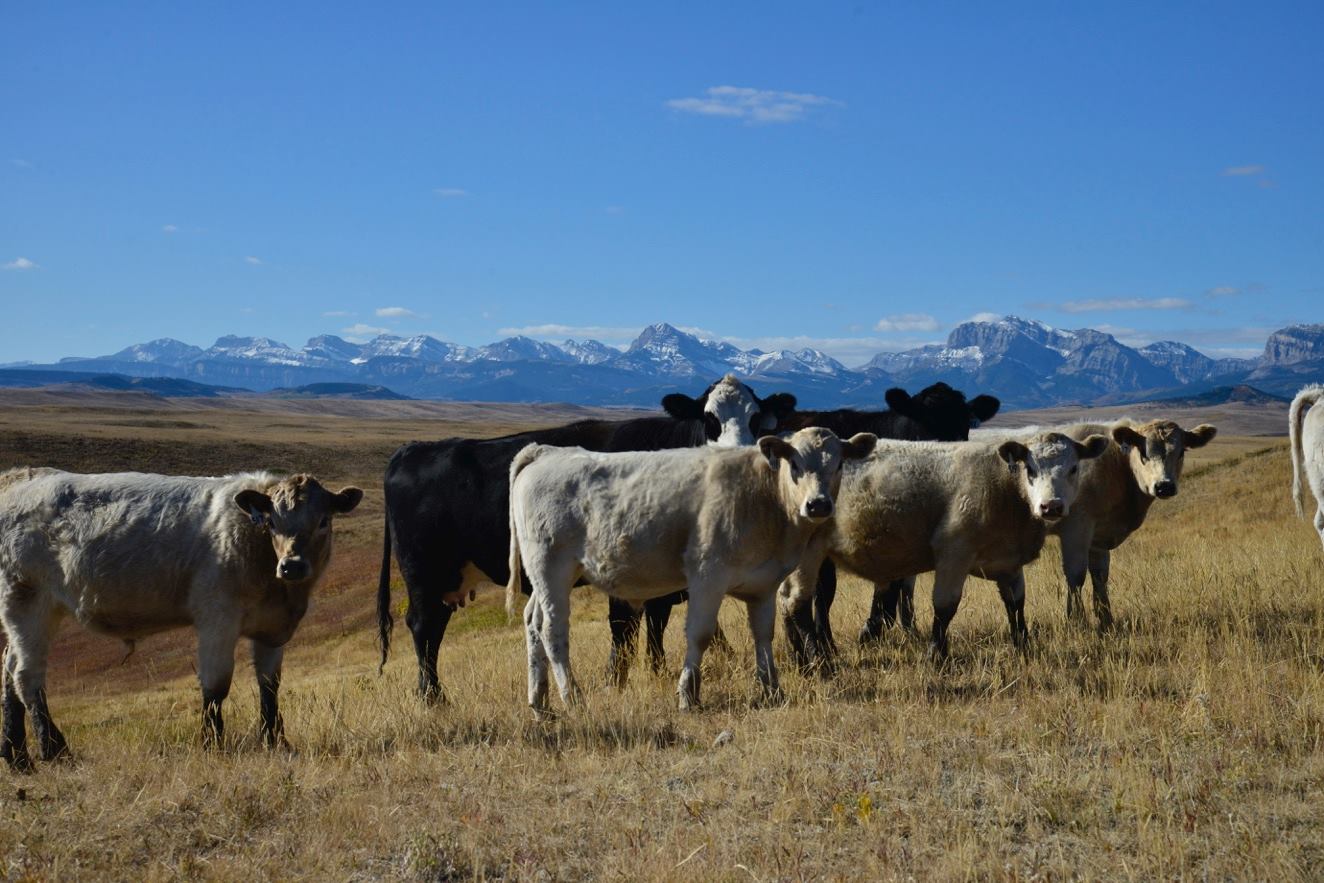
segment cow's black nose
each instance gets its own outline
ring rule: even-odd
[[[1040,503],[1039,508],[1041,517],[1054,519],[1062,517],[1066,508],[1060,499],[1053,499],[1048,501]]]
[[[287,580],[298,580],[306,578],[309,572],[309,565],[304,560],[287,558],[281,560],[278,566],[278,577]]]
[[[833,505],[831,499],[826,497],[820,497],[811,500],[806,503],[805,511],[807,516],[811,518],[825,518],[831,516],[833,509]]]
[[[1176,483],[1170,480],[1164,480],[1156,483],[1154,487],[1155,496],[1161,498],[1168,498],[1176,495],[1177,491]]]

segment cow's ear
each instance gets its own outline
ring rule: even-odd
[[[1144,453],[1146,443],[1143,435],[1130,427],[1126,426],[1118,426],[1113,429],[1112,434],[1113,439],[1120,445],[1127,445],[1137,449]]]
[[[270,497],[260,491],[249,489],[240,492],[234,496],[234,503],[251,518],[255,524],[262,523],[265,517],[270,515],[274,508]]]
[[[1208,424],[1201,424],[1194,429],[1189,431],[1183,431],[1183,440],[1186,448],[1199,448],[1212,441],[1218,431],[1215,426]]]
[[[798,403],[796,397],[789,393],[776,393],[763,399],[761,403],[761,409],[764,413],[774,415],[779,426],[792,416]]]
[[[1096,458],[1100,456],[1107,450],[1110,440],[1107,436],[1095,434],[1086,438],[1083,443],[1073,441],[1078,458],[1083,460]]]
[[[968,403],[972,415],[981,423],[986,422],[996,415],[1000,407],[1000,399],[987,395],[980,395]]]
[[[868,456],[874,449],[878,440],[877,436],[871,433],[862,432],[854,435],[842,443],[843,455],[846,459],[862,459]]]
[[[338,493],[331,495],[331,507],[336,513],[344,514],[354,510],[363,498],[363,491],[355,487],[346,487]]]
[[[766,459],[770,467],[775,471],[779,468],[778,459],[786,459],[789,463],[796,453],[795,447],[777,436],[764,436],[759,439],[757,443],[760,450]]]
[[[662,406],[666,413],[678,420],[703,419],[703,406],[699,401],[681,393],[673,393],[665,396],[662,400]]]
[[[892,411],[909,416],[913,410],[913,402],[911,396],[903,389],[899,387],[894,387],[887,390],[884,397],[888,406]]]
[[[1019,462],[1023,462],[1029,457],[1029,451],[1028,447],[1020,442],[1013,440],[1006,440],[997,448],[997,455],[1010,466],[1014,466]]]

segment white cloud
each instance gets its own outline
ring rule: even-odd
[[[882,332],[901,332],[918,331],[931,332],[936,331],[941,327],[938,321],[931,315],[916,313],[905,313],[886,317],[878,321],[873,329]]]
[[[38,264],[25,257],[20,256],[14,260],[3,265],[3,270],[18,271],[23,271],[36,269],[40,268]]]
[[[1189,309],[1194,305],[1187,299],[1166,297],[1168,298],[1125,298],[1091,299],[1068,301],[1056,305],[1044,304],[1043,306],[1057,309],[1063,312],[1075,313],[1133,310],[1168,310]]]
[[[14,166],[21,169],[30,169],[34,168],[34,164],[26,159],[18,158],[12,158],[9,162]]]
[[[413,311],[403,307],[397,306],[392,306],[375,309],[375,315],[379,318],[394,318],[398,319],[403,318],[416,319],[421,317]]]
[[[1234,296],[1241,293],[1241,289],[1236,286],[1217,286],[1209,289],[1204,293],[1209,297],[1213,298]]]
[[[163,233],[168,234],[173,234],[178,231],[178,227],[174,224],[166,224],[161,227]]]
[[[350,311],[340,310],[336,310],[334,311],[325,311],[320,315],[324,318],[342,318],[351,317],[356,314]]]
[[[827,97],[806,93],[767,90],[730,86],[717,86],[706,89],[703,96],[667,100],[666,106],[677,111],[707,116],[734,118],[756,123],[787,123],[802,120],[811,109],[832,106],[844,106],[842,102]]]
[[[1266,166],[1259,164],[1253,164],[1249,165],[1228,167],[1224,168],[1221,174],[1224,176],[1255,176],[1264,174],[1266,171]]]
[[[624,207],[617,205],[609,205],[604,208],[605,214],[616,216],[623,215],[625,211]]]
[[[361,343],[370,338],[378,335],[390,333],[390,329],[372,326],[360,322],[341,329],[340,333],[348,340],[352,342]]]
[[[255,256],[246,256],[242,259],[248,264],[254,266],[258,266],[264,263],[262,260]]]
[[[466,197],[470,195],[468,191],[464,189],[451,187],[439,187],[433,189],[433,193],[437,196],[444,199],[456,199]]]
[[[979,312],[964,320],[964,322],[987,323],[994,323],[1004,319],[1004,314],[993,312]]]

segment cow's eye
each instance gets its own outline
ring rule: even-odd
[[[1072,467],[1069,474],[1075,476],[1078,472],[1078,465]]]
[[[325,529],[329,527],[330,523],[329,516],[323,516],[319,524],[319,529]]]

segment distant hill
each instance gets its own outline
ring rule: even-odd
[[[173,377],[135,377],[122,374],[105,374],[52,370],[0,369],[0,387],[26,387],[65,386],[114,391],[132,391],[148,393],[164,397],[213,397],[243,394],[251,391],[239,388],[215,386]]]
[[[269,397],[289,399],[322,398],[365,400],[410,400],[409,396],[402,395],[383,386],[352,383],[315,383],[293,388],[279,388],[264,394]]]
[[[1307,382],[1324,381],[1324,325],[1299,325],[1273,332],[1257,359],[1214,359],[1178,341],[1159,341],[1137,349],[1095,329],[1057,329],[1037,321],[1010,316],[995,320],[965,322],[952,329],[945,343],[880,354],[853,369],[814,349],[763,352],[693,335],[663,322],[646,327],[624,352],[592,340],[553,344],[518,336],[475,348],[422,335],[406,338],[383,334],[363,344],[324,334],[297,348],[269,338],[225,336],[206,349],[168,338],[137,344],[105,357],[64,359],[52,365],[13,366],[4,373],[79,372],[86,376],[118,375],[142,378],[178,378],[216,388],[245,388],[291,396],[382,396],[373,387],[415,398],[464,401],[537,402],[655,407],[664,393],[681,390],[696,394],[725,372],[748,379],[760,392],[787,391],[797,395],[803,407],[883,407],[883,394],[891,385],[916,390],[940,379],[971,394],[990,393],[1002,399],[1005,409],[1111,404],[1209,394],[1247,384],[1270,395],[1289,396]]]
[[[1154,400],[1152,404],[1184,407],[1206,407],[1234,403],[1253,405],[1281,405],[1290,404],[1291,397],[1272,394],[1245,384],[1233,386],[1220,386],[1203,393],[1189,396],[1179,396]]]

